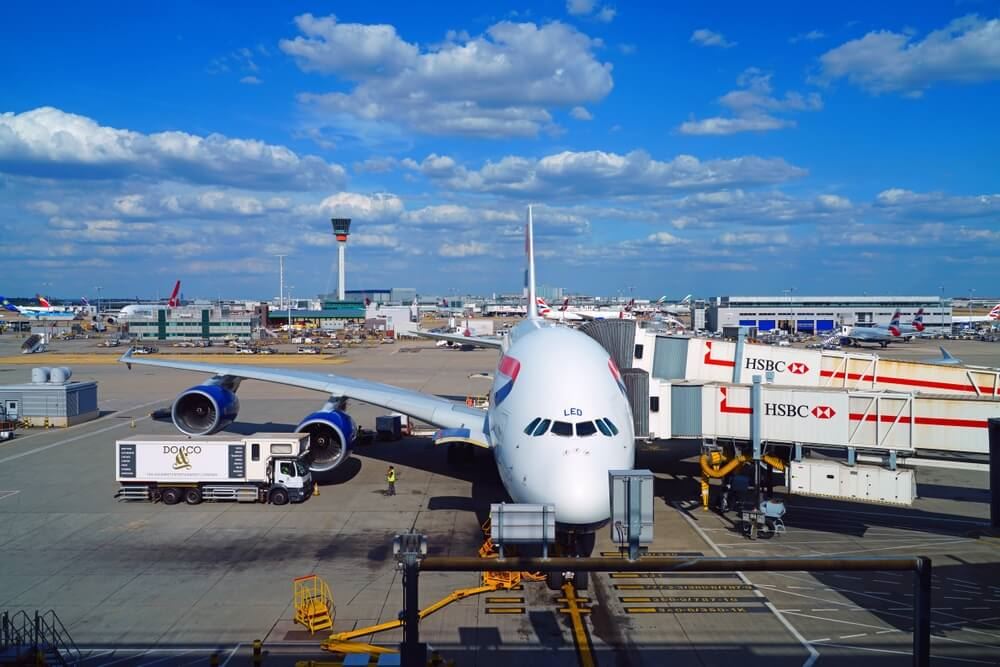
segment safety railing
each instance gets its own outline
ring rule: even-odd
[[[37,658],[40,654],[52,659],[63,665],[73,665],[82,661],[82,653],[73,641],[64,625],[52,609],[45,612],[35,611],[32,615],[22,610],[12,613],[5,611],[0,614],[0,650],[5,651],[17,650],[30,651]]]
[[[914,573],[913,640],[913,666],[925,667],[929,666],[931,590],[932,563],[928,557],[919,557],[884,559],[867,557],[832,559],[804,558],[667,558],[652,557],[629,560],[621,558],[512,558],[489,560],[472,557],[431,557],[400,559],[400,566],[403,571],[404,607],[402,614],[404,628],[401,654],[403,667],[425,665],[425,646],[419,643],[418,615],[406,605],[416,603],[419,571],[437,572],[525,571],[554,572],[776,572],[799,571],[814,572],[847,571],[908,571]]]

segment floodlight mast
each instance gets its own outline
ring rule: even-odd
[[[345,218],[332,218],[331,221],[334,234],[338,243],[338,298],[341,302],[345,300],[345,260],[346,246],[351,224],[351,219]]]

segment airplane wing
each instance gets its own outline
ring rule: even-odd
[[[131,368],[132,364],[170,368],[274,383],[320,391],[332,396],[348,398],[402,413],[440,428],[453,438],[458,435],[475,444],[486,446],[489,441],[483,429],[486,415],[484,411],[429,394],[366,380],[328,373],[266,368],[250,366],[151,359],[134,357],[130,348],[119,360]]]
[[[430,339],[446,341],[461,345],[467,345],[476,347],[502,349],[503,344],[501,338],[492,338],[472,336],[467,336],[460,334],[451,334],[423,331],[414,332],[419,336]]]

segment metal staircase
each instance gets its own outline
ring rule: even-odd
[[[71,638],[65,627],[54,611],[50,609],[44,612],[36,611],[31,614],[22,610],[14,612],[6,611],[0,612],[0,665],[61,665],[65,666],[79,664],[82,660],[82,654]]]

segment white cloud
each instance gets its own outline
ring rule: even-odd
[[[281,40],[278,45],[285,52],[294,57],[303,70],[342,75],[355,81],[368,75],[389,76],[395,74],[412,65],[419,55],[418,47],[401,39],[393,26],[384,24],[368,25],[353,23],[338,23],[334,15],[318,18],[309,13],[296,17],[295,23],[304,36],[289,40]]]
[[[659,245],[676,245],[684,242],[679,238],[668,232],[662,231],[651,234],[647,237],[647,241]]]
[[[204,137],[176,131],[148,134],[98,125],[94,120],[49,107],[44,107],[18,114],[10,112],[0,114],[0,171],[14,174],[102,179],[134,176],[269,189],[308,189],[341,185],[345,177],[345,169],[313,156],[301,157],[286,147],[254,140],[232,139],[215,133]]]
[[[600,22],[609,23],[615,18],[617,11],[614,7],[604,6],[595,14],[595,18]]]
[[[736,46],[738,43],[727,41],[722,34],[711,30],[702,28],[703,29],[696,29],[692,34],[690,38],[690,42],[701,46],[710,47],[730,48]]]
[[[403,213],[404,207],[402,200],[394,194],[381,193],[372,195],[346,192],[341,192],[326,198],[318,204],[312,205],[303,205],[295,208],[295,214],[300,215],[318,217],[345,217],[362,220],[367,222],[376,221],[392,220],[396,219]]]
[[[576,106],[571,109],[570,114],[574,119],[582,121],[589,121],[593,119],[593,115],[585,108],[581,106]]]
[[[803,41],[814,41],[822,39],[826,36],[824,32],[815,29],[810,31],[802,33],[799,33],[790,38],[789,37],[789,42],[794,44]]]
[[[59,206],[53,202],[46,200],[41,200],[39,201],[33,202],[27,205],[27,208],[32,211],[48,216],[52,216],[59,212]]]
[[[615,196],[689,190],[713,189],[743,185],[779,183],[802,176],[807,172],[778,158],[745,157],[702,161],[690,155],[681,155],[668,162],[654,160],[644,151],[634,151],[624,155],[600,151],[575,152],[565,151],[539,159],[511,156],[505,157],[497,162],[488,162],[477,171],[471,171],[447,158],[431,156],[448,167],[435,173],[422,170],[443,185],[456,190],[497,193],[521,197],[533,196],[554,197],[558,196],[583,197]]]
[[[817,93],[802,94],[794,91],[785,92],[784,97],[779,98],[772,95],[771,75],[756,68],[748,68],[737,79],[738,88],[723,95],[718,101],[732,113],[732,117],[715,117],[699,120],[692,120],[682,123],[678,129],[682,134],[695,135],[726,135],[750,131],[759,132],[779,129],[796,125],[794,121],[777,117],[773,114],[818,110],[822,108],[822,100]]]
[[[918,96],[932,85],[939,82],[974,83],[1000,79],[1000,19],[984,20],[974,14],[953,20],[943,28],[930,33],[921,41],[911,34],[886,31],[870,32],[861,38],[850,41],[823,54],[820,58],[823,80],[828,81],[843,78],[871,93],[898,92]]]
[[[474,209],[464,206],[449,204],[427,206],[413,211],[408,211],[403,217],[404,221],[431,226],[474,229],[479,223],[518,223],[522,217],[512,211],[499,211],[488,209]]]
[[[784,245],[790,243],[790,238],[787,233],[780,231],[770,231],[768,232],[727,232],[722,234],[719,238],[719,242],[724,245],[731,246],[772,245]]]
[[[887,216],[911,219],[920,218],[951,219],[984,217],[995,218],[1000,215],[1000,194],[987,194],[971,196],[956,196],[938,192],[920,193],[905,189],[893,188],[880,192],[875,198],[875,207]]]
[[[454,33],[432,49],[424,50],[399,38],[393,27],[337,23],[333,17],[318,19],[306,14],[297,21],[307,36],[281,42],[281,48],[294,56],[302,69],[337,75],[357,83],[348,92],[302,93],[299,100],[342,131],[362,132],[370,127],[389,124],[428,134],[488,137],[533,136],[544,130],[554,130],[550,107],[570,107],[602,99],[612,90],[611,64],[598,62],[593,51],[602,43],[559,21],[546,24],[500,22],[488,28],[485,34],[473,38]]]
[[[578,16],[590,14],[594,9],[596,5],[596,0],[567,0],[566,5],[566,9],[569,14]]]
[[[244,84],[254,85],[258,85],[262,83],[262,80],[256,76],[250,75],[241,78],[240,82]]]
[[[473,241],[461,243],[445,243],[440,246],[438,250],[439,256],[456,258],[482,256],[488,254],[489,248],[486,244]]]

